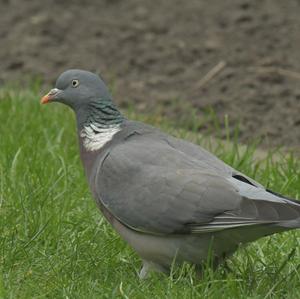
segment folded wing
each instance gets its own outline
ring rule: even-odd
[[[182,148],[178,148],[162,138],[148,136],[137,135],[114,147],[107,155],[98,170],[95,183],[97,198],[112,214],[124,224],[137,231],[146,232],[156,234],[198,233],[212,232],[232,228],[265,224],[266,225],[285,225],[288,229],[291,224],[300,226],[300,208],[298,204],[269,193],[258,185],[250,185],[234,178],[230,172],[230,167],[219,160],[208,162],[211,156],[206,160],[204,155],[189,155]]]

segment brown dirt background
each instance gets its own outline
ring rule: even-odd
[[[211,129],[211,123],[203,123],[203,118],[209,106],[213,108],[222,124],[225,115],[228,115],[231,129],[239,122],[241,142],[246,142],[256,137],[262,137],[264,146],[275,146],[300,147],[300,0],[230,0],[190,1],[166,0],[159,1],[135,0],[79,1],[0,0],[0,76],[1,84],[11,81],[17,82],[33,76],[41,76],[43,81],[52,84],[59,73],[68,68],[82,68],[99,72],[113,90],[115,101],[125,107],[133,105],[136,111],[153,113],[159,108],[163,116],[176,120],[184,117],[189,119],[190,107],[199,118],[199,130],[203,132]],[[220,66],[219,71],[210,76]]]

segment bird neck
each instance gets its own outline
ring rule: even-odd
[[[102,100],[101,102],[97,101],[91,102],[81,110],[80,109],[76,112],[78,129],[80,141],[82,145],[84,150],[88,152],[100,150],[106,143],[110,141],[117,132],[121,130],[121,125],[125,119],[112,102],[109,100],[106,101]]]
[[[110,99],[106,100],[101,100],[97,99],[97,100],[88,102],[89,104],[76,112],[77,124],[79,131],[86,127],[92,126],[97,129],[104,129],[111,128],[116,126],[120,126],[125,119],[124,117],[116,107]]]

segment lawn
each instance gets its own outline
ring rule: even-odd
[[[0,298],[261,298],[300,298],[300,231],[292,231],[265,238],[240,249],[226,264],[213,273],[208,266],[201,280],[196,277],[193,267],[186,265],[173,271],[170,277],[160,274],[152,274],[148,279],[140,281],[137,275],[141,265],[139,258],[125,242],[116,234],[99,213],[88,189],[79,158],[73,113],[67,108],[58,104],[43,106],[39,105],[39,88],[34,86],[25,92],[15,88],[1,88],[0,93],[0,265]],[[300,198],[300,159],[290,154],[270,153],[262,160],[256,159],[255,146],[242,147],[237,145],[237,137],[225,146],[223,142],[212,142],[192,130],[191,118],[187,127],[181,121],[180,125],[169,122],[159,115],[136,116],[132,110],[123,112],[133,118],[153,124],[172,134],[204,145],[225,161],[274,190],[295,198]],[[191,112],[192,123],[197,124],[198,119],[193,119]]]

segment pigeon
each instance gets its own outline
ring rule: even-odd
[[[265,236],[292,229],[300,228],[300,202],[283,196],[265,188],[259,183],[228,165],[198,145],[171,136],[154,127],[140,122],[128,120],[117,108],[113,102],[112,97],[101,77],[88,71],[72,69],[66,71],[59,76],[53,89],[41,99],[41,103],[59,102],[68,106],[75,111],[81,159],[91,192],[100,210],[111,225],[141,258],[143,264],[139,274],[140,278],[145,278],[151,270],[170,274],[173,264],[179,265],[185,262],[195,265],[200,270],[210,256],[214,268],[234,253],[239,246]]]

